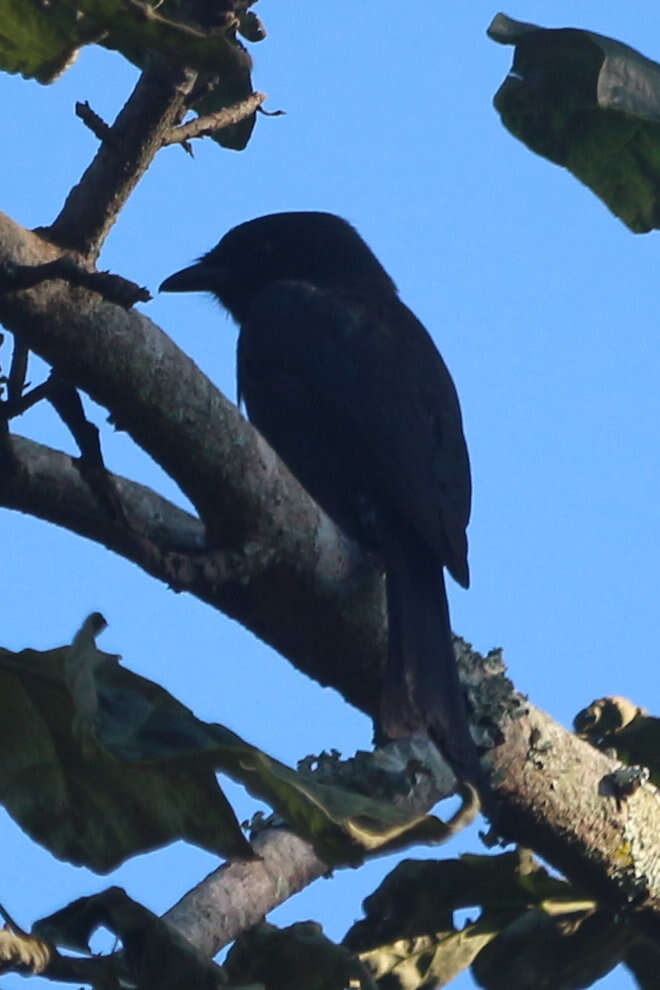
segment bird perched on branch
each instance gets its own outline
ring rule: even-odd
[[[471,501],[470,469],[457,394],[449,372],[426,329],[400,299],[393,281],[352,225],[335,215],[313,211],[268,215],[237,226],[195,264],[165,279],[160,290],[175,292],[206,290],[215,295],[240,326],[238,349],[239,399],[243,398],[250,419],[327,514],[354,539],[379,555],[385,566],[389,631],[388,663],[380,706],[380,728],[389,739],[426,731],[441,747],[458,773],[480,786],[483,780],[475,746],[470,734],[453,648],[443,568],[466,588],[469,582],[466,533]]]

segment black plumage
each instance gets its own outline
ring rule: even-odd
[[[347,533],[381,557],[386,573],[390,657],[380,704],[380,728],[390,739],[425,730],[439,743],[459,774],[481,783],[477,753],[469,731],[452,642],[443,568],[465,587],[469,584],[466,529],[470,515],[471,489],[470,469],[457,394],[451,377],[427,330],[400,300],[394,283],[360,236],[346,221],[328,213],[282,213],[259,218],[234,228],[196,264],[164,280],[161,291],[210,290],[239,323],[238,384],[250,418],[314,498]]]

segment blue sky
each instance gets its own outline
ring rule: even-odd
[[[324,209],[354,222],[394,278],[404,300],[428,326],[451,370],[460,394],[473,467],[474,505],[470,531],[472,588],[450,590],[454,629],[481,650],[502,646],[515,685],[564,724],[595,697],[617,692],[657,712],[655,645],[660,638],[656,586],[660,483],[656,234],[634,236],[570,175],[531,153],[503,130],[491,100],[510,66],[512,50],[492,43],[484,32],[497,9],[483,3],[401,5],[343,0],[303,7],[261,0],[258,11],[270,35],[253,49],[255,86],[269,93],[268,109],[284,109],[287,115],[260,119],[248,150],[238,155],[198,141],[193,161],[176,147],[163,151],[133,196],[107,243],[100,264],[155,290],[162,279],[212,246],[226,229],[252,216],[287,209]],[[371,724],[336,695],[310,681],[240,627],[190,597],[176,596],[106,550],[4,509],[0,515],[5,574],[2,646],[45,648],[68,641],[88,611],[100,609],[111,624],[99,645],[123,656],[125,665],[162,683],[201,717],[218,720],[285,762],[334,746],[347,755],[370,744]],[[95,150],[95,140],[73,115],[73,102],[86,99],[106,120],[115,117],[134,83],[137,72],[117,55],[90,48],[60,82],[47,88],[8,75],[0,79],[5,115],[2,209],[27,227],[50,222]],[[3,813],[0,822],[5,871],[1,901],[22,925],[112,881],[59,863],[29,842]],[[166,295],[143,308],[233,398],[235,329],[208,298]],[[505,13],[548,26],[580,26],[613,36],[660,60],[660,39],[647,31],[658,12],[650,4],[530,3]],[[157,912],[165,909],[218,863],[211,855],[181,844],[126,864],[112,879]],[[337,939],[360,914],[360,902],[392,866],[388,860],[317,883],[271,916],[279,925],[314,917]],[[108,467],[148,484],[185,505],[179,491],[127,438],[104,426],[103,444]],[[16,431],[73,453],[72,442],[49,409],[37,407],[15,425]],[[608,990],[632,987],[631,978],[618,971],[598,984]],[[449,847],[450,854],[480,849],[474,831]],[[254,806],[232,787],[241,817]],[[105,424],[104,410],[88,405],[98,426]],[[38,382],[43,369],[35,361],[30,378]],[[467,975],[454,986],[472,986]]]

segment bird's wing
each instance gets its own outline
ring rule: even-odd
[[[459,583],[468,586],[466,527],[470,509],[470,470],[456,391],[448,371],[424,327],[396,296],[383,299],[318,289],[306,283],[278,282],[256,295],[239,337],[239,391],[244,395],[250,418],[282,456],[299,480],[340,524],[364,541],[371,504],[388,513],[388,525],[412,528],[432,547]]]

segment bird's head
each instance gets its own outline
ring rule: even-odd
[[[289,212],[269,215],[246,222],[230,230],[211,251],[201,257],[197,263],[172,275],[161,284],[160,290],[174,292],[211,291],[239,323],[243,319],[255,295],[275,281],[304,281],[320,288],[349,290],[364,287],[370,291],[390,294],[396,290],[392,280],[361,237],[348,222],[333,214],[318,212]]]

